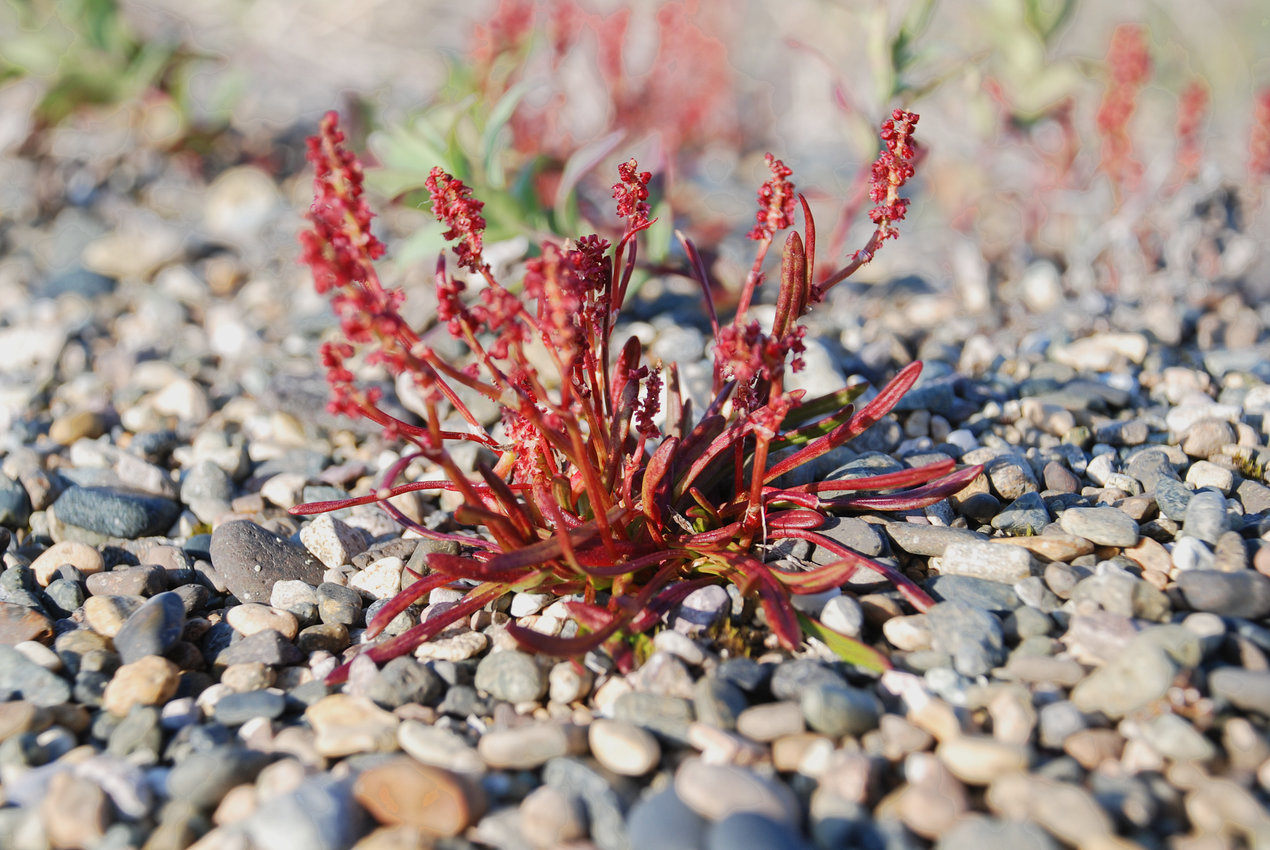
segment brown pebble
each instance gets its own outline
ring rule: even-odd
[[[374,830],[362,838],[353,846],[351,850],[430,850],[434,845],[433,837],[415,827],[404,825],[383,826]]]
[[[30,640],[47,644],[53,641],[53,626],[49,618],[39,612],[25,606],[14,603],[0,601],[0,644],[13,645]]]
[[[105,567],[102,555],[95,547],[81,542],[65,540],[54,544],[35,559],[31,564],[31,569],[39,585],[46,586],[52,581],[55,574],[62,565],[69,564],[73,566],[86,576],[101,572]]]
[[[52,713],[47,709],[41,708],[29,702],[18,700],[0,704],[0,743],[16,735],[27,733],[38,733],[52,725]]]
[[[1080,487],[1080,479],[1066,467],[1057,461],[1051,461],[1043,468],[1043,477],[1046,489],[1063,493],[1076,493]]]
[[[432,835],[449,837],[460,834],[479,818],[486,806],[480,788],[459,775],[437,767],[421,764],[412,758],[403,756],[391,759],[361,772],[354,786],[354,796],[380,824],[411,826]]]
[[[106,421],[100,413],[84,410],[75,410],[62,415],[54,419],[50,425],[48,434],[51,441],[67,446],[82,438],[93,439],[101,436],[106,431]]]
[[[40,812],[49,844],[58,850],[80,850],[94,846],[102,837],[111,821],[112,809],[108,797],[99,785],[86,779],[79,778],[69,771],[54,773],[40,807]]]
[[[1087,770],[1093,770],[1106,761],[1118,761],[1124,748],[1125,740],[1116,730],[1106,728],[1092,728],[1077,731],[1066,738],[1063,742],[1064,751]]]
[[[179,686],[179,671],[176,665],[167,659],[159,656],[146,656],[133,663],[120,666],[107,686],[103,698],[103,707],[110,713],[120,717],[125,716],[135,705],[159,705],[171,699]]]
[[[587,836],[586,812],[578,798],[551,786],[540,786],[529,793],[521,803],[519,808],[522,836],[534,850],[552,850]]]

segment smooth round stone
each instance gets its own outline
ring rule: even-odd
[[[831,516],[817,531],[851,550],[869,557],[876,557],[886,553],[886,545],[882,535],[875,526],[857,517],[839,517]],[[824,565],[840,560],[839,556],[825,548],[817,547],[813,550],[810,561],[815,564]]]
[[[48,840],[52,846],[69,848],[97,846],[114,817],[109,798],[99,785],[67,771],[54,773],[49,782],[47,793],[38,806]]]
[[[517,650],[505,650],[488,654],[477,666],[474,685],[493,697],[513,704],[540,700],[547,692],[547,676],[535,657]]]
[[[683,760],[675,773],[674,792],[688,807],[707,820],[718,821],[738,812],[750,812],[766,816],[778,822],[793,825],[799,822],[799,805],[791,790],[783,784],[763,777],[752,771],[730,764],[709,764],[697,756]]]
[[[1140,723],[1125,722],[1121,727],[1127,737],[1143,741],[1159,754],[1175,762],[1209,761],[1219,753],[1217,747],[1188,721],[1179,715],[1169,713],[1150,718]]]
[[[1009,584],[1013,584],[1031,576],[1036,568],[1034,559],[1027,549],[1015,546],[1004,546],[984,541],[958,541],[948,545],[940,561],[940,575],[970,577]]]
[[[635,691],[623,693],[613,704],[613,715],[615,719],[629,722],[649,730],[666,739],[683,743],[687,742],[688,726],[694,721],[694,709],[692,703],[682,698]]]
[[[1154,497],[1161,514],[1174,521],[1183,521],[1193,494],[1186,486],[1176,479],[1161,477],[1154,489]]]
[[[1010,536],[1038,535],[1050,521],[1049,513],[1039,494],[1035,492],[1027,492],[1008,505],[991,519],[991,526]]]
[[[445,683],[433,670],[410,657],[404,656],[389,660],[375,675],[366,691],[367,696],[381,706],[391,709],[408,704],[433,705],[444,695]]]
[[[667,787],[662,790],[645,796],[632,807],[627,817],[626,825],[631,848],[658,848],[662,850],[699,850],[704,844],[708,821],[687,806],[676,794],[673,787]]]
[[[28,493],[21,483],[6,475],[0,473],[0,526],[16,528],[21,528],[26,526],[29,520],[32,508]]]
[[[681,633],[670,630],[664,630],[654,635],[653,644],[655,650],[671,654],[687,664],[697,666],[705,662],[705,653],[700,645]]]
[[[1138,541],[1139,531],[1138,523],[1120,509],[1109,507],[1096,507],[1092,508],[1069,508],[1059,516],[1060,525],[1065,532],[1089,540],[1097,545],[1127,547],[1134,545]]]
[[[1215,545],[1222,534],[1230,528],[1230,520],[1226,513],[1225,499],[1220,492],[1213,490],[1202,490],[1194,493],[1187,506],[1183,523],[1183,534],[1197,538],[1210,545]]]
[[[1214,670],[1209,675],[1208,682],[1213,695],[1224,699],[1240,710],[1255,712],[1265,717],[1270,717],[1270,671],[1244,669],[1225,665]]]
[[[840,594],[827,601],[820,613],[820,620],[822,625],[838,633],[849,637],[858,638],[862,634],[864,626],[864,612],[862,607],[856,599],[850,596]]]
[[[487,731],[478,741],[477,751],[488,766],[495,769],[531,769],[539,767],[552,759],[571,754],[579,749],[580,730],[575,727],[553,722],[545,722],[510,728]]]
[[[821,681],[805,689],[800,702],[801,712],[808,726],[812,729],[835,738],[851,735],[861,735],[877,727],[882,708],[877,697],[871,691]]]
[[[38,610],[11,602],[0,601],[0,644],[11,645],[30,640],[45,642],[53,639],[53,625],[51,620]]]
[[[937,600],[949,602],[957,601],[978,609],[1003,615],[1023,604],[1010,584],[972,576],[950,575],[937,575],[927,580],[924,586],[928,593]],[[1010,548],[1000,544],[1001,549]]]
[[[548,694],[550,701],[562,704],[568,704],[584,699],[590,692],[595,676],[586,668],[571,661],[563,661],[554,665],[548,675]]]
[[[1014,772],[1000,777],[991,783],[987,795],[987,807],[1006,820],[1035,823],[1065,844],[1077,847],[1095,847],[1115,833],[1112,818],[1089,790],[1076,784],[1018,772]]]
[[[718,585],[708,585],[693,591],[685,598],[677,609],[671,621],[673,630],[689,636],[696,636],[702,634],[719,623],[727,616],[730,609],[731,601],[725,589]]]
[[[30,568],[39,586],[46,586],[53,581],[58,570],[64,564],[70,564],[87,577],[105,570],[104,559],[96,547],[78,541],[60,541],[46,550],[31,563]]]
[[[1121,616],[1161,622],[1166,621],[1171,613],[1171,607],[1167,596],[1161,591],[1144,581],[1130,574],[1108,571],[1091,576],[1078,583],[1073,592],[1072,599],[1078,606],[1093,604],[1107,611]]]
[[[513,594],[508,611],[513,618],[519,618],[537,614],[554,600],[552,594],[519,592]]]
[[[115,647],[125,665],[149,656],[163,655],[180,639],[185,622],[185,607],[179,595],[166,591],[149,599],[134,612],[114,636]]]
[[[284,713],[286,706],[286,699],[284,693],[274,690],[263,689],[237,693],[226,694],[217,701],[213,714],[216,721],[228,726],[238,726],[256,718],[276,719]]]
[[[1059,850],[1060,846],[1050,835],[1037,825],[1025,822],[1006,820],[976,814],[959,820],[946,832],[941,835],[935,846],[937,850],[963,850],[970,847],[979,850]]]
[[[45,609],[52,615],[62,618],[68,618],[81,607],[86,597],[85,593],[80,582],[63,578],[57,578],[49,584],[42,595]]]
[[[148,656],[131,663],[120,666],[107,685],[103,698],[103,706],[109,713],[119,717],[127,715],[132,708],[137,705],[152,706],[160,705],[175,696],[179,683],[179,671],[176,665],[167,659],[157,656]]]
[[[251,635],[266,629],[274,629],[290,640],[295,640],[299,631],[299,625],[295,615],[285,610],[279,610],[261,603],[246,603],[228,609],[224,618],[235,631],[245,636]]]
[[[362,619],[363,603],[360,593],[355,589],[331,582],[325,581],[317,586],[318,613],[322,623],[354,626]]]
[[[1070,699],[1077,707],[1086,712],[1100,711],[1113,719],[1122,717],[1164,696],[1171,686],[1180,666],[1163,650],[1150,644],[1134,640],[1109,663],[1093,671],[1072,689]]]
[[[1236,442],[1236,436],[1232,424],[1221,420],[1209,418],[1198,421],[1192,424],[1181,437],[1180,446],[1187,455],[1194,458],[1207,458],[1218,453],[1224,445]]]
[[[707,832],[705,846],[706,850],[733,850],[744,847],[760,847],[766,850],[810,850],[810,845],[803,841],[796,828],[787,823],[754,812],[737,812],[711,826]]]
[[[1209,546],[1197,538],[1193,537],[1182,537],[1175,542],[1170,553],[1171,565],[1179,571],[1200,570],[1213,570],[1216,563],[1216,558]]]
[[[588,728],[588,742],[592,754],[602,766],[622,776],[642,776],[657,766],[661,757],[661,749],[655,737],[644,729],[631,723],[600,718],[593,721]]]
[[[1270,578],[1254,571],[1228,572],[1213,570],[1188,570],[1177,575],[1177,586],[1186,602],[1193,610],[1204,611],[1226,616],[1256,620],[1270,615]]]
[[[1187,471],[1186,482],[1199,490],[1206,488],[1212,488],[1223,494],[1229,494],[1235,483],[1235,474],[1233,470],[1204,460],[1194,462]]]
[[[231,644],[213,656],[217,666],[229,666],[239,664],[258,663],[274,667],[285,666],[299,663],[304,659],[300,650],[280,633],[272,629],[264,629]]]
[[[206,523],[213,523],[230,508],[230,503],[234,496],[234,487],[232,479],[224,469],[210,460],[205,460],[191,467],[183,478],[179,492],[181,501],[186,504],[199,520]]]
[[[162,592],[167,585],[167,575],[163,567],[151,564],[111,570],[89,575],[85,582],[86,589],[91,595],[124,596],[150,596]]]
[[[557,848],[587,837],[586,810],[579,799],[551,786],[540,786],[527,794],[519,807],[519,818],[522,837],[534,848]]]
[[[963,602],[939,602],[925,613],[932,633],[932,648],[946,652],[952,656],[954,668],[961,674],[972,677],[985,674],[1005,661],[1004,635],[999,620],[988,612]]]
[[[779,701],[751,706],[740,713],[736,720],[736,731],[755,742],[768,743],[782,737],[799,734],[805,731],[803,713],[798,702],[792,701]]]
[[[731,681],[721,678],[717,675],[707,675],[697,680],[694,685],[693,708],[698,721],[720,729],[730,730],[735,728],[738,716],[749,706],[744,691]]]
[[[913,555],[938,557],[944,555],[948,546],[953,543],[961,541],[986,541],[986,536],[972,530],[919,523],[889,522],[884,527],[888,535],[899,548]]]
[[[925,614],[893,616],[882,623],[883,635],[892,646],[902,651],[912,652],[930,649],[932,640],[932,632]]]
[[[52,507],[57,523],[107,538],[134,539],[162,534],[172,526],[180,512],[180,504],[169,499],[136,491],[104,486],[81,487],[73,485],[61,494]]]
[[[961,736],[942,741],[936,749],[936,756],[953,775],[965,783],[973,785],[986,785],[1003,774],[1027,769],[1030,759],[1028,748],[1021,744],[998,741],[992,738],[972,736]]]
[[[210,551],[212,563],[231,593],[242,602],[269,603],[274,585],[280,581],[300,580],[316,587],[323,580],[323,565],[302,547],[286,540],[254,523],[244,520],[236,520],[219,525],[212,533]]]
[[[324,651],[333,654],[338,654],[348,647],[350,643],[350,636],[348,628],[341,624],[327,624],[323,623],[307,627],[300,631],[295,642],[296,647],[303,656],[318,651]]]
[[[252,781],[273,758],[268,754],[247,748],[235,743],[223,744],[207,745],[205,749],[194,750],[175,762],[167,776],[166,789],[172,799],[184,800],[197,809],[209,810],[217,805],[231,788]]]
[[[397,730],[400,721],[396,716],[380,708],[364,697],[338,693],[326,696],[306,708],[305,716],[315,733],[315,746],[322,755],[333,758],[367,752],[390,752],[397,749]]]
[[[421,763],[438,767],[462,774],[483,774],[487,768],[475,748],[456,732],[448,728],[425,724],[416,720],[406,720],[398,727],[398,741],[402,750]]]
[[[1050,461],[1044,468],[1042,473],[1045,489],[1065,493],[1075,493],[1080,491],[1080,478],[1059,461]]]
[[[318,623],[318,599],[315,587],[302,580],[280,580],[273,585],[269,601],[270,607],[291,613],[302,628]]]
[[[556,758],[547,763],[542,772],[542,777],[545,784],[581,801],[587,813],[592,839],[600,850],[621,850],[630,846],[627,840],[623,814],[626,808],[626,801],[613,786],[610,776],[588,764],[573,758]]]
[[[268,805],[256,811],[244,824],[252,846],[276,848],[304,848],[308,850],[341,850],[352,846],[364,829],[364,816],[352,793],[353,779],[337,778],[326,772],[307,777],[295,790],[271,798]]]
[[[12,694],[34,705],[46,708],[68,702],[71,698],[71,685],[56,673],[35,663],[11,646],[0,645],[0,693]]]
[[[846,683],[839,674],[818,662],[808,659],[792,659],[777,665],[770,682],[770,690],[777,700],[797,701],[801,698],[802,692],[813,684],[819,682]]]
[[[354,796],[379,823],[391,825],[406,824],[417,828],[430,836],[455,836],[461,834],[485,812],[484,796],[479,787],[462,776],[438,767],[419,763],[412,758],[399,756],[366,769],[359,774],[353,789]]]
[[[482,631],[461,631],[456,634],[435,638],[419,646],[415,651],[415,657],[421,660],[456,662],[467,660],[475,657],[486,651],[490,645],[490,638]]]
[[[730,682],[746,693],[752,693],[765,686],[768,682],[776,665],[760,664],[751,658],[743,656],[726,660],[719,665],[715,673],[720,679]]]

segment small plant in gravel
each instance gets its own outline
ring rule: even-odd
[[[433,589],[457,584],[467,589],[460,601],[367,651],[378,662],[403,654],[511,591],[547,592],[564,598],[578,629],[572,636],[550,635],[511,623],[509,633],[528,649],[575,658],[603,644],[623,666],[634,660],[625,637],[646,631],[697,587],[726,581],[757,597],[774,636],[791,651],[810,630],[855,663],[883,669],[886,658],[797,614],[789,596],[838,588],[861,569],[884,576],[920,611],[933,604],[929,596],[901,572],[856,553],[818,531],[829,513],[854,509],[907,510],[929,505],[960,489],[981,471],[947,461],[860,479],[788,484],[792,472],[865,431],[887,413],[918,378],[920,363],[909,365],[860,410],[851,405],[862,389],[852,386],[815,398],[785,388],[786,375],[801,368],[802,316],[895,236],[909,204],[899,191],[913,174],[915,114],[897,109],[881,130],[885,147],[872,171],[872,235],[840,270],[817,274],[815,225],[784,164],[770,155],[752,238],[758,249],[731,321],[717,316],[704,263],[690,240],[681,239],[714,329],[714,397],[698,415],[683,396],[676,367],[647,362],[636,337],[617,344],[612,339],[637,264],[639,235],[650,226],[647,185],[652,177],[632,160],[620,165],[613,193],[623,226],[614,243],[595,233],[564,244],[544,242],[514,288],[496,279],[484,257],[482,204],[462,182],[436,167],[427,180],[433,214],[446,226],[459,273],[440,256],[435,272],[439,326],[471,351],[466,366],[445,358],[399,312],[405,293],[383,287],[373,265],[385,247],[371,232],[359,161],[343,145],[335,114],[328,114],[308,151],[316,170],[316,197],[302,244],[319,292],[330,295],[344,338],[322,348],[335,411],[372,420],[413,448],[386,472],[383,487],[365,496],[296,507],[295,514],[310,514],[375,502],[423,538],[458,544],[458,553],[431,552],[426,567],[367,624],[369,638]],[[421,425],[405,422],[384,411],[377,391],[356,385],[352,369],[356,357],[412,379],[425,407]],[[407,519],[388,499],[420,490],[457,493],[456,530],[433,530]],[[763,261],[779,233],[792,227],[801,204],[805,228],[784,238],[773,323],[765,328],[748,314],[764,278]],[[837,556],[832,563],[802,571],[765,564],[757,546],[789,538],[805,539]],[[498,404],[502,421],[488,431],[462,398],[473,392]],[[419,458],[442,470],[443,479],[396,483],[402,471]],[[469,474],[451,449],[469,442],[486,452]],[[331,674],[334,682],[347,675],[347,664]]]

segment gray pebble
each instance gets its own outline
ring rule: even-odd
[[[315,587],[322,582],[323,568],[320,562],[299,545],[284,539],[254,523],[244,520],[236,520],[219,525],[213,532],[210,549],[212,563],[230,591],[242,602],[269,602],[275,582],[287,580],[301,580]]]
[[[657,848],[667,850],[699,850],[704,844],[708,822],[685,804],[675,793],[673,786],[667,786],[661,790],[647,795],[632,806],[626,820],[626,829],[631,847],[642,848]]]
[[[923,523],[890,522],[883,526],[888,535],[900,549],[913,555],[928,556],[942,556],[949,544],[960,541],[973,540],[987,540],[986,535],[966,529],[936,526]]]
[[[1022,821],[1002,820],[991,816],[973,815],[957,821],[949,831],[940,836],[935,846],[937,850],[1018,850],[1059,850],[1060,845],[1044,829],[1033,823]]]
[[[1169,519],[1180,522],[1185,519],[1187,510],[1193,495],[1192,491],[1180,481],[1173,478],[1161,477],[1154,488],[1154,498],[1161,513]]]
[[[129,490],[111,487],[88,487],[72,486],[61,494],[52,507],[58,523],[108,538],[134,539],[164,533],[173,525],[180,511],[179,504],[169,499]]]
[[[1262,670],[1252,670],[1229,666],[1224,666],[1212,671],[1209,675],[1209,685],[1213,695],[1224,699],[1240,710],[1253,711],[1265,717],[1270,717],[1270,671]]]
[[[1027,492],[1008,505],[999,513],[991,519],[991,525],[1008,536],[1029,536],[1039,534],[1051,520],[1045,504],[1037,492]]]
[[[841,675],[818,662],[810,659],[791,659],[777,665],[770,682],[770,688],[773,696],[778,700],[799,700],[806,689],[817,683],[846,684]]]
[[[230,666],[235,664],[258,663],[276,667],[296,664],[303,660],[303,655],[292,642],[275,629],[264,629],[232,643],[215,656],[216,665]]]
[[[1251,570],[1239,572],[1226,572],[1214,570],[1189,570],[1178,574],[1177,586],[1187,603],[1193,610],[1256,620],[1270,615],[1270,578]]]
[[[851,735],[857,736],[876,728],[882,711],[881,703],[872,691],[821,681],[813,684],[803,692],[800,703],[803,716],[808,726],[812,729],[835,738]]]
[[[703,634],[727,617],[731,603],[726,590],[718,585],[707,585],[691,592],[677,608],[671,622],[675,631],[690,636],[695,636]]]
[[[230,726],[237,726],[257,717],[276,719],[284,713],[286,706],[286,696],[282,693],[269,688],[241,693],[226,694],[217,701],[214,710],[214,716],[217,722]]]
[[[961,601],[945,601],[937,604],[925,613],[932,632],[932,648],[949,653],[957,672],[971,677],[985,674],[1005,661],[1004,637],[1000,622],[993,615],[982,609]]]
[[[271,798],[268,805],[263,807],[248,818],[245,827],[255,846],[274,848],[278,850],[342,850],[351,846],[365,830],[365,816],[352,795],[353,778],[338,779],[329,774],[319,774],[306,778],[295,790]]]
[[[185,608],[181,596],[171,592],[164,592],[148,600],[131,615],[114,638],[114,643],[123,663],[128,664],[150,655],[163,655],[180,639],[185,621]]]
[[[534,656],[515,650],[491,652],[479,662],[476,669],[475,686],[496,699],[512,703],[517,703],[541,700],[548,690],[547,672],[538,664]]]
[[[634,846],[628,837],[625,816],[627,801],[607,776],[589,765],[572,758],[555,758],[545,765],[542,776],[545,784],[581,800],[590,825],[592,839],[600,850],[625,850]]]
[[[982,610],[1005,614],[1023,604],[1010,584],[972,576],[940,575],[927,580],[924,587],[931,596],[939,601],[960,601]]]
[[[697,720],[715,727],[728,730],[735,729],[737,717],[748,707],[748,702],[743,691],[733,682],[715,675],[706,675],[697,680],[693,688],[694,693],[693,704]]]
[[[1210,545],[1215,545],[1222,533],[1230,529],[1230,521],[1226,513],[1225,499],[1219,491],[1204,489],[1194,493],[1187,506],[1183,523],[1183,532],[1188,536],[1195,537]]]
[[[198,809],[209,810],[216,806],[228,791],[234,786],[253,781],[262,768],[272,760],[268,754],[233,744],[225,744],[192,752],[175,762],[166,779],[166,788],[170,798],[183,800]]]
[[[1075,536],[1082,537],[1098,545],[1128,547],[1136,544],[1139,534],[1138,523],[1119,509],[1110,507],[1097,507],[1093,508],[1071,508],[1060,514],[1059,521],[1064,531]]]
[[[49,707],[59,705],[71,699],[71,685],[55,673],[33,662],[20,652],[10,646],[0,644],[0,698],[11,699],[15,696],[41,707]]]
[[[317,610],[322,623],[352,626],[361,621],[363,612],[363,601],[361,595],[355,590],[346,586],[330,582],[323,582],[316,588]]]
[[[766,850],[810,850],[810,845],[803,840],[796,829],[787,824],[761,814],[752,812],[738,812],[728,816],[711,826],[706,835],[705,850],[735,850],[748,847],[762,848]]]

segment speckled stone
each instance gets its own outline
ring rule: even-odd
[[[268,603],[275,583],[286,580],[301,580],[315,586],[322,582],[323,570],[322,564],[302,547],[283,539],[254,523],[244,520],[235,520],[221,525],[213,531],[211,543],[211,561],[231,592],[242,602]]]

